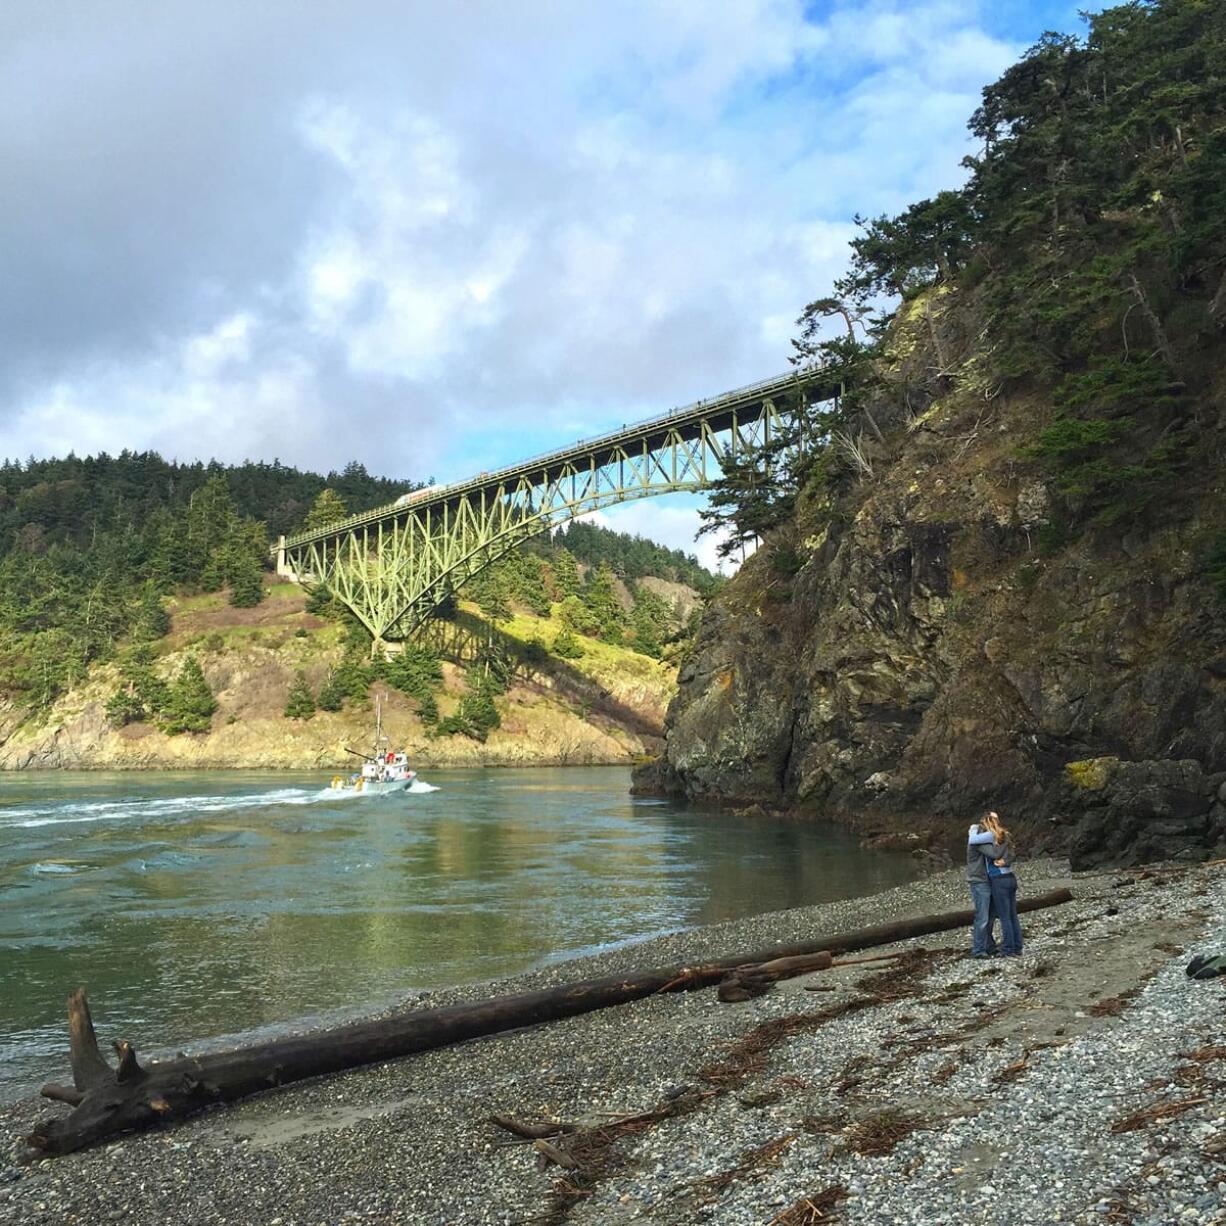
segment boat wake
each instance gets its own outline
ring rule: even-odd
[[[111,800],[71,801],[58,800],[41,804],[31,804],[0,811],[0,827],[28,828],[62,824],[72,824],[136,818],[147,820],[169,819],[221,813],[255,807],[304,805],[316,803],[324,795],[309,789],[282,788],[271,791],[226,795],[159,797],[122,797]]]
[[[315,795],[317,800],[365,799],[393,797],[408,794],[427,794],[441,790],[437,787],[416,778],[407,788],[393,792],[357,791],[348,787],[339,789],[325,788]]]

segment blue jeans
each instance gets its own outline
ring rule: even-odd
[[[986,882],[970,882],[970,889],[975,911],[972,933],[972,955],[991,955],[997,952],[996,945],[992,932],[993,923],[996,917],[991,886]]]
[[[1001,922],[1002,952],[1007,955],[1021,954],[1022,950],[1022,934],[1016,905],[1017,879],[1014,873],[988,877],[994,908]]]

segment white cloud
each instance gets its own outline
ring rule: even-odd
[[[956,181],[977,92],[1017,51],[987,34],[974,4],[859,0],[813,11],[800,0],[635,0],[622,4],[408,6],[365,0],[328,11],[286,3],[214,10],[169,0],[154,19],[116,18],[114,63],[92,45],[104,32],[48,24],[22,43],[25,68],[0,85],[0,105],[33,117],[43,96],[55,99],[54,130],[41,148],[28,131],[8,164],[25,176],[0,219],[0,245],[34,251],[28,285],[50,285],[33,362],[0,403],[0,455],[152,447],[180,457],[267,457],[325,469],[353,456],[390,475],[458,477],[783,370],[795,316],[843,270],[853,212],[879,213]],[[651,502],[608,513],[611,520],[713,558],[711,538],[694,545],[695,510]],[[62,151],[65,142],[97,151],[84,180]],[[171,71],[181,39],[192,39],[194,72]],[[89,63],[89,94],[66,89],[75,62]],[[26,238],[51,216],[59,227],[38,246]],[[115,301],[90,307],[103,284]]]

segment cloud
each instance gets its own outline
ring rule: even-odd
[[[993,5],[932,0],[840,0],[817,11],[800,0],[633,0],[617,5],[467,3],[424,7],[372,0],[332,7],[167,0],[155,7],[81,9],[69,24],[51,6],[13,5],[0,18],[0,159],[0,276],[0,456],[155,447],[178,457],[269,458],[327,470],[353,457],[388,475],[455,479],[784,369],[794,316],[843,269],[853,212],[880,213],[957,181],[977,91],[1017,54],[1018,37],[1002,34]],[[617,513],[684,541],[695,512],[655,505]]]

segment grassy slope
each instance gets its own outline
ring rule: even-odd
[[[270,586],[266,599],[253,609],[232,609],[218,593],[171,601],[172,632],[157,645],[160,673],[173,677],[188,653],[196,654],[219,704],[209,734],[169,737],[146,723],[115,730],[107,726],[102,710],[118,679],[114,664],[98,666],[41,721],[16,726],[15,713],[0,714],[0,769],[33,766],[76,768],[331,768],[353,763],[344,746],[365,747],[371,733],[371,708],[318,713],[309,721],[288,721],[282,714],[293,673],[302,668],[316,691],[341,651],[341,628],[303,612],[303,593],[292,584]],[[394,741],[405,744],[418,765],[454,765],[625,762],[657,748],[665,709],[675,689],[675,669],[630,651],[580,637],[586,653],[576,662],[551,658],[529,675],[520,676],[498,703],[504,722],[483,745],[461,736],[431,738],[423,727],[412,700],[385,686],[384,721]],[[552,642],[558,623],[520,613],[498,628],[513,639]],[[464,691],[462,670],[448,663],[438,705],[444,714],[454,709]]]

